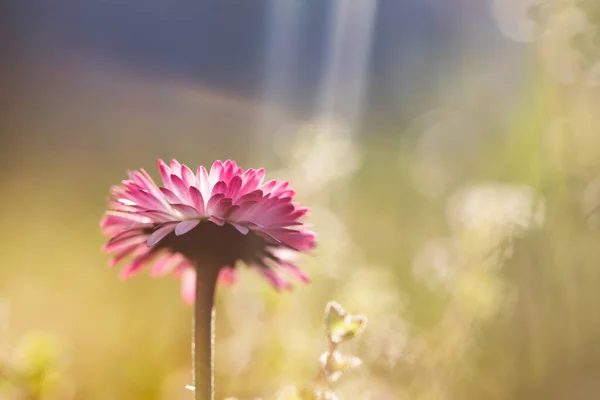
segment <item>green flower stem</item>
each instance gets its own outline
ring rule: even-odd
[[[214,365],[215,313],[214,302],[217,280],[220,271],[220,267],[216,267],[202,263],[196,263],[197,266],[193,332],[192,354],[193,360],[193,381],[195,389],[195,400],[214,400]]]
[[[328,373],[326,366],[332,361],[333,356],[337,349],[337,343],[329,340],[329,344],[327,354],[326,362],[321,367],[317,375],[315,382],[316,382],[316,386],[320,388],[324,391],[329,388]]]

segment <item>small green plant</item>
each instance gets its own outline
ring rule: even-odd
[[[344,354],[339,351],[340,345],[355,338],[366,328],[367,318],[361,315],[353,315],[346,312],[341,305],[331,300],[326,306],[324,323],[325,333],[328,340],[328,349],[320,356],[320,369],[314,381],[309,387],[301,389],[291,386],[285,388],[277,394],[276,400],[336,400],[337,398],[333,390],[333,385],[347,372],[362,364],[362,360],[355,356]]]

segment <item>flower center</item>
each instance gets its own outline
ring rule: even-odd
[[[229,224],[220,226],[208,221],[202,221],[195,228],[181,236],[177,236],[172,232],[153,247],[153,251],[158,251],[162,249],[180,253],[200,266],[209,264],[217,267],[229,266],[233,267],[238,260],[249,263],[271,255],[267,247],[274,246],[250,230],[246,236]]]

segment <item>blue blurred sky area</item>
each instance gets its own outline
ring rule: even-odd
[[[188,81],[253,98],[260,98],[263,94],[265,75],[273,72],[268,66],[269,38],[280,33],[272,32],[275,6],[283,1],[298,1],[295,8],[299,37],[294,51],[294,65],[286,75],[286,89],[292,93],[292,107],[309,112],[313,108],[332,50],[327,45],[335,8],[350,0],[82,0],[24,1],[12,0],[4,3],[3,46],[4,60],[24,59],[37,68],[56,59],[76,56],[107,60],[140,73],[171,79]],[[501,54],[519,59],[523,48],[502,38],[490,17],[488,1],[462,0],[379,0],[376,9],[364,85],[365,110],[382,118],[386,115],[404,118],[422,112],[447,75],[445,71],[460,75],[461,65],[469,63],[473,58],[484,59]],[[341,61],[338,69],[353,68]],[[414,97],[415,92],[421,93],[425,101]]]

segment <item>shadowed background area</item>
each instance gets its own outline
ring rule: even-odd
[[[108,269],[98,226],[111,186],[126,178],[126,171],[144,167],[157,180],[156,159],[176,159],[193,167],[231,158],[244,167],[266,167],[268,178],[289,179],[301,203],[314,209],[308,220],[320,237],[318,250],[298,263],[313,277],[312,285],[297,284],[293,292],[278,294],[251,271],[242,270],[237,286],[220,288],[217,301],[216,398],[271,399],[286,385],[306,386],[315,378],[326,343],[322,330],[322,312],[328,300],[338,300],[349,312],[365,314],[370,321],[363,336],[343,349],[361,358],[365,364],[343,376],[335,390],[341,399],[497,399],[592,400],[600,397],[600,318],[596,310],[600,299],[600,139],[597,108],[600,98],[600,39],[598,6],[592,0],[442,0],[216,1],[61,0],[35,4],[7,0],[0,7],[0,137],[0,226],[0,399],[18,399],[18,385],[9,372],[40,364],[55,364],[56,372],[39,384],[42,399],[189,399],[191,309],[181,303],[177,278],[150,279],[146,274],[120,283],[117,271]]]

